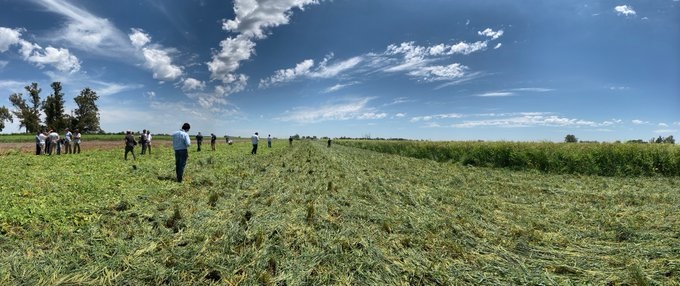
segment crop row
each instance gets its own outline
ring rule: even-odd
[[[375,141],[341,140],[338,144],[380,152],[424,159],[429,159],[441,162],[452,162],[467,165],[486,167],[499,167],[525,170],[532,169],[550,173],[559,173],[611,176],[676,176],[680,175],[680,148],[674,145],[664,144],[576,144],[543,142],[539,143],[505,142],[425,142],[403,141]]]

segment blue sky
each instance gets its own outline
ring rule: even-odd
[[[148,129],[160,133],[170,133],[189,121],[193,132],[246,136],[254,132],[285,138],[294,134],[339,137],[395,137],[438,140],[465,140],[562,141],[567,133],[584,140],[613,141],[675,135],[680,131],[680,2],[676,0],[571,1],[341,0],[256,0],[116,1],[0,0],[0,104],[12,109],[8,97],[33,81],[40,83],[43,99],[49,95],[51,82],[60,81],[64,87],[67,111],[74,108],[73,98],[85,87],[93,88],[100,96],[101,126],[107,132]],[[20,132],[16,120],[2,132]]]

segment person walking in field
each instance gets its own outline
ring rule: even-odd
[[[134,138],[131,131],[128,130],[124,139],[125,141],[125,153],[124,157],[126,161],[127,159],[129,151],[131,153],[132,153],[133,160],[137,160],[134,151],[134,146],[138,144],[137,143]]]
[[[251,153],[251,154],[255,155],[257,153],[257,149],[259,140],[259,136],[258,132],[255,132],[253,136],[252,135],[251,140],[253,147]]]
[[[203,138],[203,134],[202,136],[201,132],[198,132],[197,136],[196,134],[197,148],[197,152],[199,152],[201,151],[201,147]]]
[[[211,147],[212,151],[215,151],[216,150],[215,146],[216,148],[216,142],[217,138],[215,134],[213,133],[211,133]]]
[[[271,148],[272,146],[272,139],[270,134],[268,134],[267,142],[268,146],[268,148]]]
[[[81,138],[81,134],[79,130],[77,128],[75,131],[74,138],[73,151],[74,155],[77,151],[77,154],[80,154],[81,148],[80,149]]]
[[[183,174],[186,164],[188,160],[188,149],[190,145],[190,138],[187,133],[190,129],[189,123],[184,123],[181,128],[182,129],[172,134],[173,147],[175,154],[175,160],[176,170],[177,182],[181,183],[183,179]]]
[[[150,130],[148,130],[146,131],[147,139],[147,150],[149,155],[151,155],[151,143],[152,135],[150,134]]]

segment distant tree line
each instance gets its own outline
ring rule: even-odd
[[[20,128],[25,128],[27,133],[35,133],[47,129],[62,130],[69,128],[74,130],[77,129],[84,133],[94,133],[101,132],[99,112],[96,102],[99,98],[95,91],[87,87],[82,90],[79,95],[74,97],[77,108],[69,113],[65,112],[64,105],[65,101],[61,83],[56,81],[51,84],[52,92],[43,102],[41,99],[40,94],[42,90],[35,82],[24,87],[29,96],[25,99],[22,93],[14,93],[9,96],[9,99],[15,109],[11,111],[5,106],[0,107],[0,132],[5,128],[5,121],[14,122],[12,114],[19,120]],[[41,119],[42,114],[44,114],[44,123]]]

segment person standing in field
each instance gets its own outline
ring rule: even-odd
[[[146,152],[148,141],[147,143],[147,138],[146,129],[144,129],[140,135],[140,141],[139,141],[142,146],[141,149],[142,147],[141,155],[144,155]]]
[[[134,146],[138,144],[137,143],[134,138],[131,131],[128,130],[124,139],[125,141],[125,155],[124,157],[126,161],[127,159],[128,153],[131,152],[133,157],[133,160],[137,160],[136,159],[134,152]]]
[[[182,129],[172,134],[173,147],[175,154],[175,160],[176,170],[177,182],[181,183],[183,179],[183,174],[188,158],[188,149],[190,145],[190,138],[187,133],[190,129],[189,123],[184,123],[181,128]]]
[[[150,134],[150,130],[148,130],[146,131],[147,139],[147,150],[149,155],[151,155],[151,143],[152,135]]]
[[[201,132],[198,132],[197,136],[196,134],[197,148],[197,152],[199,152],[201,151],[201,147],[203,138],[203,134],[202,136]]]
[[[331,147],[332,139],[329,137],[327,144],[327,148],[330,148]]]
[[[47,137],[41,130],[38,135],[39,144],[38,148],[39,148],[38,152],[39,156],[41,154],[45,154],[46,139]]]
[[[81,148],[80,149],[81,138],[81,134],[79,130],[77,129],[75,130],[74,139],[74,144],[73,151],[74,155],[77,151],[77,154],[80,154]]]
[[[268,148],[271,148],[272,146],[272,139],[270,134],[268,134],[267,142],[268,146]]]
[[[40,131],[36,134],[35,139],[36,155],[40,155],[41,154],[40,139],[41,132]]]
[[[73,136],[69,129],[68,128],[64,130],[66,131],[64,140],[65,148],[65,154],[72,154],[72,136]]]
[[[289,146],[292,146],[293,141],[293,137],[291,135],[289,138]]]
[[[48,136],[49,137],[50,145],[50,151],[49,153],[50,155],[54,153],[57,154],[56,152],[58,147],[59,137],[58,132],[57,134],[54,130],[50,130],[50,132]]]
[[[251,140],[253,147],[251,153],[253,155],[257,153],[257,149],[259,140],[259,136],[258,132],[255,132],[253,136],[252,135]]]
[[[212,151],[215,151],[216,150],[215,146],[216,148],[216,142],[217,138],[215,134],[213,133],[211,133],[211,147]]]

